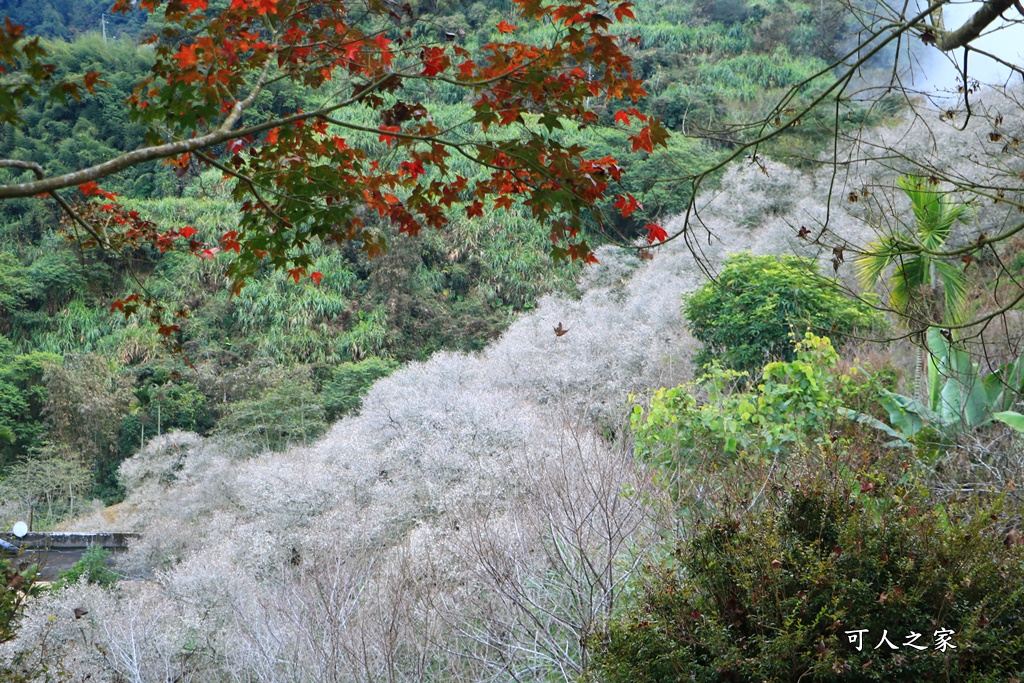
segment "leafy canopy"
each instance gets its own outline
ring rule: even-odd
[[[799,334],[808,329],[820,335],[827,335],[839,346],[856,330],[870,329],[881,324],[881,317],[864,301],[850,299],[839,288],[838,284],[820,275],[816,263],[811,260],[794,256],[758,256],[745,253],[731,256],[725,262],[717,282],[709,282],[685,299],[683,309],[693,335],[705,345],[695,358],[699,367],[706,368],[716,359],[729,369],[754,373],[771,360],[792,361],[795,357],[793,331]]]
[[[623,171],[614,157],[591,158],[582,145],[560,143],[559,133],[568,122],[584,126],[598,121],[594,108],[619,99],[628,101],[613,119],[626,130],[630,150],[650,152],[669,137],[658,121],[627,105],[646,95],[612,26],[633,17],[631,1],[575,0],[566,3],[514,0],[523,21],[543,24],[548,39],[540,46],[515,40],[519,25],[503,19],[496,27],[500,39],[470,51],[459,34],[440,29],[431,16],[409,4],[376,0],[357,6],[335,0],[313,3],[296,0],[233,0],[226,7],[203,0],[120,0],[113,9],[120,13],[164,11],[152,69],[127,100],[133,120],[146,128],[144,147],[79,170],[48,176],[47,165],[15,159],[0,160],[0,166],[23,174],[0,185],[0,200],[49,194],[67,211],[72,229],[87,232],[86,244],[117,252],[149,244],[161,251],[183,248],[204,258],[235,251],[228,273],[235,293],[265,264],[319,282],[322,277],[303,248],[312,241],[357,242],[371,256],[385,250],[383,223],[413,236],[425,227],[444,228],[456,209],[471,217],[521,204],[532,217],[549,224],[555,259],[595,260],[580,228],[606,196]],[[195,165],[211,166],[236,180],[232,195],[242,212],[239,225],[208,244],[193,226],[160,227],[124,206],[97,181],[156,159],[182,174]],[[85,98],[106,85],[99,71],[56,79],[43,45],[8,20],[0,38],[0,67],[23,76],[0,83],[0,121],[15,123],[23,106],[37,99],[63,100]],[[257,103],[266,89],[284,81],[310,91],[315,107],[261,114]],[[436,90],[467,102],[462,120],[439,120],[432,111],[429,94]],[[165,335],[176,331],[155,303],[133,294],[112,307],[129,315],[148,302]],[[469,160],[483,172],[471,178],[451,171],[449,160],[455,155]],[[650,241],[665,239],[666,232],[653,222],[646,227]],[[80,193],[69,201],[59,191],[74,188]],[[621,211],[634,210],[620,195]]]

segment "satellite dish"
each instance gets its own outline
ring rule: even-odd
[[[23,538],[28,532],[28,525],[23,521],[17,521],[13,526],[12,530],[14,535],[19,538]]]

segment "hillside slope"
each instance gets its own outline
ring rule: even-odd
[[[89,610],[90,637],[103,643],[108,659],[69,640],[66,656],[100,673],[114,669],[151,680],[186,639],[211,644],[195,654],[196,680],[212,680],[211,670],[247,673],[236,680],[334,680],[323,673],[358,679],[419,679],[432,667],[437,678],[483,679],[490,674],[544,677],[557,670],[569,677],[588,623],[609,606],[628,567],[617,560],[629,547],[639,552],[656,525],[650,499],[620,496],[624,485],[644,489],[627,448],[602,438],[618,430],[629,394],[687,378],[692,345],[679,314],[679,297],[705,279],[682,239],[658,249],[652,262],[609,248],[583,277],[580,300],[549,297],[479,355],[440,353],[428,361],[409,365],[373,386],[359,415],[339,421],[317,445],[245,460],[232,455],[230,445],[183,434],[168,436],[124,464],[122,474],[130,493],[112,521],[100,513],[75,522],[75,529],[98,530],[105,525],[144,533],[124,566],[142,581],[126,583],[113,595],[84,585],[39,602],[26,619],[21,649],[53,629],[65,634],[86,623],[64,619],[72,602]],[[767,179],[751,168],[737,168],[705,212],[716,238],[700,247],[712,263],[734,250],[776,251],[795,241],[786,221],[809,208],[818,185],[780,166]],[[562,602],[569,587],[592,579],[592,603],[569,609]],[[560,533],[565,548],[578,547],[575,562],[551,563]],[[436,655],[440,645],[478,655],[477,660]],[[520,602],[529,602],[541,621],[524,622]],[[769,215],[781,195],[788,197],[788,215]],[[560,323],[570,331],[559,338],[552,329]],[[523,647],[544,633],[536,650]],[[736,213],[740,194],[747,212]],[[604,569],[587,569],[587,557]]]

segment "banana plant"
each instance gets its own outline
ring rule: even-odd
[[[1024,433],[1024,415],[1012,410],[1024,392],[1024,355],[1002,366],[995,372],[982,376],[977,364],[973,363],[968,352],[957,346],[949,331],[931,327],[925,336],[929,353],[927,403],[886,390],[881,391],[880,402],[889,415],[890,426],[868,415],[845,409],[839,411],[846,417],[874,427],[894,438],[886,445],[905,447],[911,446],[910,439],[927,426],[947,431],[962,427],[974,428],[1000,422]]]

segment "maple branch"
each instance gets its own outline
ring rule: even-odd
[[[975,52],[992,60],[1006,67],[1015,72],[1024,76],[1024,68],[987,51],[979,49],[972,45],[965,46],[965,50]]]
[[[262,71],[249,95],[243,100],[236,102],[227,118],[218,130],[225,131],[230,131],[241,116],[244,111],[256,98],[262,90],[266,82],[269,72],[271,61],[268,59],[265,63]]]
[[[958,48],[966,46],[980,35],[982,31],[992,23],[1004,12],[1014,6],[1014,0],[987,0],[976,13],[959,28],[953,31],[939,33],[935,45],[940,50],[946,52]]]
[[[12,159],[2,159],[0,162],[0,168],[15,168],[23,170],[30,170],[39,178],[44,178],[44,172],[42,166],[34,162],[24,161]]]
[[[288,225],[290,222],[283,218],[269,203],[264,197],[251,177],[240,173],[210,156],[198,151],[195,155],[206,163],[243,182],[250,188],[257,200],[267,211],[271,215],[284,225]]]
[[[0,185],[0,200],[4,199],[28,197],[78,185],[112,175],[145,162],[192,153],[232,140],[311,118],[315,118],[355,103],[377,88],[393,75],[389,75],[373,83],[358,94],[339,103],[313,111],[299,113],[262,123],[234,130],[229,127],[235,124],[246,106],[252,102],[258,94],[260,88],[255,88],[246,99],[235,104],[230,115],[220,127],[202,136],[153,146],[129,152],[106,162],[81,170],[32,182]],[[262,75],[258,84],[261,88],[266,75]]]
[[[47,192],[61,207],[71,218],[74,222],[85,230],[103,247],[109,248],[109,243],[106,243],[103,239],[91,226],[87,224],[68,202],[54,190]],[[43,169],[38,163],[11,159],[4,159],[0,161],[0,168],[15,168],[32,171],[38,179],[43,179],[45,176]]]

